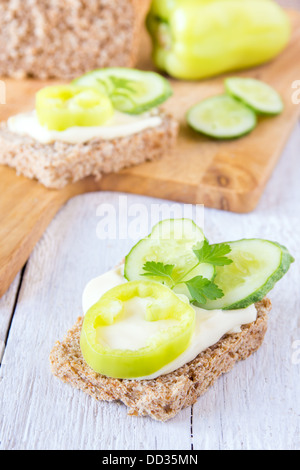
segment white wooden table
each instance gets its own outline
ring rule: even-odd
[[[297,261],[271,293],[273,308],[264,344],[258,352],[224,376],[191,408],[186,409],[172,420],[164,424],[145,418],[128,417],[125,406],[112,403],[100,403],[54,378],[49,369],[49,352],[57,339],[61,339],[81,313],[81,293],[87,281],[111,268],[120,261],[134,243],[133,239],[100,240],[96,230],[105,220],[105,209],[116,209],[124,223],[124,201],[128,204],[129,221],[134,222],[133,214],[161,201],[132,195],[127,197],[114,193],[95,193],[74,198],[59,212],[38,244],[26,265],[0,303],[0,337],[4,350],[0,372],[0,449],[84,449],[127,450],[270,449],[296,449],[300,447],[300,289],[300,163],[299,159],[300,131],[299,125],[295,130],[256,210],[252,213],[244,215],[205,209],[204,231],[212,242],[250,237],[261,237],[279,241],[290,249]]]
[[[250,237],[268,238],[286,244],[296,259],[289,272],[276,286],[269,296],[274,304],[265,341],[260,350],[246,361],[239,363],[231,372],[224,376],[191,408],[187,408],[172,420],[164,424],[145,418],[128,418],[125,406],[112,403],[98,403],[83,393],[63,384],[51,375],[49,364],[49,353],[57,339],[61,339],[81,313],[81,294],[86,283],[93,277],[105,272],[119,262],[134,243],[133,238],[101,240],[97,234],[102,210],[108,208],[118,211],[126,200],[130,219],[134,224],[134,211],[149,209],[161,201],[131,195],[127,196],[111,193],[95,193],[74,198],[59,212],[38,244],[24,268],[0,302],[0,439],[0,449],[5,450],[90,450],[179,450],[184,451],[210,449],[226,450],[283,449],[294,450],[300,448],[300,196],[300,127],[297,126],[256,210],[252,214],[241,215],[206,209],[204,213],[204,226],[207,237],[213,242]],[[286,6],[298,7],[299,1],[281,1]],[[121,207],[121,224],[118,229],[124,230],[124,213]],[[163,203],[172,206],[172,201]]]

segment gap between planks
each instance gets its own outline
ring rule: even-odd
[[[20,292],[22,285],[27,264],[26,262],[20,272],[20,278],[19,278],[15,293],[14,294],[14,299],[12,303],[11,312],[6,325],[5,335],[3,331],[2,334],[2,338],[0,338],[0,370],[2,363],[3,357],[5,353],[6,346],[8,339],[10,331],[11,326],[16,309],[19,297]]]

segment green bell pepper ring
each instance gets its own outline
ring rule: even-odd
[[[68,128],[76,126],[84,127],[87,126],[101,126],[112,116],[114,112],[112,104],[108,97],[95,88],[89,87],[90,88],[71,85],[61,85],[57,86],[52,86],[44,88],[37,92],[36,97],[36,111],[38,119],[41,125],[46,127],[50,130],[62,131]]]
[[[195,311],[189,304],[182,301],[167,287],[153,281],[132,281],[113,288],[104,294],[96,304],[89,309],[84,318],[80,341],[81,351],[86,362],[94,371],[109,377],[124,379],[130,379],[148,376],[157,371],[180,355],[188,347],[194,330],[195,318]],[[145,345],[138,349],[113,349],[106,343],[101,341],[101,333],[106,326],[113,326],[126,312],[126,302],[137,297],[147,301],[147,305],[144,315],[144,320],[148,322],[155,322],[161,320],[175,320],[169,327],[165,326],[149,337]]]
[[[272,59],[282,51],[289,41],[291,34],[291,27],[288,17],[282,8],[272,0],[153,0],[152,6],[147,19],[147,25],[153,41],[153,59],[157,67],[175,78],[190,80],[203,79],[227,72],[245,69],[259,65]]]

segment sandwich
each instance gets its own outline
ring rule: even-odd
[[[70,0],[66,1],[56,0],[41,1],[37,0],[7,0],[0,3],[0,41],[1,45],[0,64],[0,75],[13,77],[18,79],[28,77],[43,79],[53,78],[66,79],[72,79],[90,70],[107,67],[132,67],[136,65],[142,30],[147,12],[152,0]]]
[[[210,244],[200,227],[189,219],[173,219],[162,221],[154,226],[150,234],[135,245],[121,264],[114,269],[90,281],[85,288],[82,297],[82,311],[71,328],[61,341],[57,341],[50,354],[50,366],[54,376],[100,401],[119,401],[127,406],[129,416],[147,416],[163,422],[175,417],[182,409],[195,403],[221,375],[231,370],[237,361],[246,359],[261,347],[266,333],[271,304],[266,295],[287,272],[294,259],[284,246],[272,241],[261,239],[246,239],[222,243]]]
[[[38,181],[48,188],[58,189],[89,176],[99,179],[104,174],[119,171],[124,168],[160,158],[175,145],[178,133],[178,122],[160,107],[173,93],[168,80],[156,73],[126,68],[106,68],[92,71],[66,84],[45,87],[37,92],[34,110],[13,116],[0,124],[0,163],[14,168],[17,173]]]

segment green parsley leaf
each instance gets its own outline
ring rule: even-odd
[[[143,270],[146,272],[141,275],[146,276],[152,276],[165,277],[172,278],[172,273],[175,266],[173,265],[165,265],[161,262],[147,261],[143,267]]]
[[[208,263],[217,266],[222,266],[231,264],[233,261],[225,255],[230,254],[231,250],[229,245],[225,243],[210,245],[207,240],[206,240],[199,245],[196,245],[193,250],[198,259],[200,263]]]
[[[224,296],[223,292],[214,282],[207,279],[201,276],[197,276],[187,281],[186,280],[186,284],[192,297],[197,303],[202,304],[206,304],[208,298],[210,300],[215,300]]]

